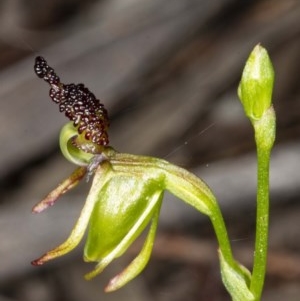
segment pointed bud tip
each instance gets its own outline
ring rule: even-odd
[[[273,89],[274,77],[274,72],[272,64],[268,54],[265,48],[259,44],[255,46],[246,62],[238,89],[238,95],[244,107],[245,112],[248,117],[255,120],[260,119],[265,112],[271,105],[272,93]]]

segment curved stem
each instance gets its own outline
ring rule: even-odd
[[[172,173],[171,178],[172,184],[169,184],[168,190],[175,195],[201,212],[204,213],[209,217],[212,223],[220,249],[222,253],[224,258],[228,264],[234,267],[235,265],[235,260],[234,260],[228,235],[224,220],[220,209],[215,197],[207,185],[202,181],[196,177],[192,174],[185,171],[185,177],[181,177],[180,169],[176,167],[178,174]],[[207,212],[203,212],[202,207],[204,202],[207,206],[208,210]],[[189,188],[191,185],[194,189]]]
[[[227,262],[227,263],[233,267],[235,267],[236,263],[233,257],[232,251],[230,243],[226,226],[221,212],[219,207],[217,206],[213,209],[213,213],[211,217],[211,221],[218,241],[220,251],[221,251],[224,258]]]
[[[169,164],[168,171],[170,171],[169,176],[171,180],[167,188],[172,193],[201,212],[206,214],[210,219],[212,223],[220,249],[224,258],[228,264],[234,267],[236,265],[234,260],[230,243],[225,223],[218,203],[214,195],[208,186],[200,179],[191,173],[176,166]],[[208,212],[201,211],[202,203],[205,203],[208,209]]]

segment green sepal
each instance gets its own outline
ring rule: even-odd
[[[235,261],[232,263],[227,262],[222,253],[219,249],[219,257],[221,269],[221,274],[223,283],[227,290],[231,296],[233,301],[254,301],[255,297],[250,290],[249,287],[251,279],[251,274],[248,269],[241,265]]]

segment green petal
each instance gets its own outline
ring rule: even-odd
[[[51,206],[56,202],[59,197],[76,186],[79,182],[85,175],[87,171],[88,170],[84,167],[79,167],[66,179],[61,183],[52,191],[41,201],[36,205],[33,207],[32,211],[35,213],[39,213]]]
[[[93,180],[92,187],[90,191],[84,206],[78,219],[70,235],[66,241],[57,247],[52,250],[48,252],[38,259],[35,260],[31,263],[34,265],[41,265],[50,260],[61,256],[69,252],[75,248],[80,242],[83,236],[86,229],[92,212],[96,201],[97,201],[98,193],[101,189],[104,184],[108,181],[111,175],[110,170],[110,165],[106,162],[99,166]]]

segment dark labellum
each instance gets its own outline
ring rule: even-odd
[[[66,113],[65,114],[74,124],[77,129],[79,134],[84,134],[85,139],[100,146],[108,145],[109,141],[107,132],[109,125],[108,115],[107,111],[104,107],[91,91],[82,84],[64,84],[60,82],[60,78],[56,74],[53,68],[49,66],[44,58],[38,55],[35,60],[34,70],[38,77],[42,78],[51,86],[49,94],[51,98],[54,102],[59,104],[59,110]]]

